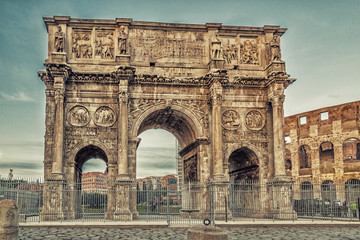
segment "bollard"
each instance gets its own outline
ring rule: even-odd
[[[16,202],[12,200],[4,200],[0,201],[0,240],[14,240],[18,239],[18,235],[19,231],[18,227],[19,223],[19,208]]]
[[[187,236],[187,240],[227,240],[228,238],[226,233],[219,227],[214,226],[210,225],[208,226],[200,225],[196,225],[188,229]]]

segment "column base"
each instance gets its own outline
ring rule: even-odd
[[[120,65],[123,66],[129,66],[130,64],[130,55],[117,55],[115,59],[115,62]]]

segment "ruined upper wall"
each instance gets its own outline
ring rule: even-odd
[[[317,126],[317,131],[318,135],[332,135],[334,130],[335,124],[340,129],[336,129],[340,132],[346,132],[360,130],[360,101],[348,103],[319,109],[286,117],[284,127],[285,135],[289,136],[291,131],[291,130],[296,131],[298,138],[305,138],[310,137],[310,126]]]
[[[53,61],[51,52],[63,52],[67,62],[74,70],[78,68],[99,71],[99,64],[103,70],[112,70],[114,66],[125,65],[136,67],[137,71],[146,74],[158,74],[165,77],[196,77],[203,76],[210,68],[228,69],[236,72],[242,71],[244,75],[262,77],[267,75],[265,69],[273,61],[281,62],[280,37],[287,29],[276,26],[252,27],[230,26],[224,26],[220,23],[207,23],[203,25],[147,22],[134,21],[130,19],[118,18],[113,20],[75,19],[68,17],[57,16],[44,19],[48,33],[48,63]],[[285,72],[285,68],[282,64],[281,71]]]

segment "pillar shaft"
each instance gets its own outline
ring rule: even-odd
[[[118,174],[123,176],[127,176],[129,175],[128,156],[128,111],[127,107],[128,97],[128,91],[127,80],[123,81],[125,82],[121,82],[121,84],[119,87],[119,108],[118,131]]]
[[[271,104],[272,102],[273,114],[273,127],[274,149],[274,173],[275,177],[278,176],[284,176],[285,174],[285,169],[284,154],[285,150],[284,131],[284,124],[283,101],[283,96],[277,96],[272,99]]]
[[[55,174],[62,174],[63,172],[63,142],[64,120],[64,92],[63,88],[60,88],[55,91],[55,110],[54,143],[53,160],[52,169],[52,173]]]
[[[221,108],[222,90],[221,86],[219,82],[216,82],[212,94],[212,140],[213,170],[214,176],[222,176],[223,174],[223,158],[222,149],[223,145],[222,140],[222,135],[221,112]]]

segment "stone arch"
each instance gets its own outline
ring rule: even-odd
[[[144,126],[144,121],[153,115],[157,113],[162,114],[167,114],[165,113],[171,114],[171,112],[176,114],[176,116],[184,120],[185,123],[187,123],[187,127],[191,127],[188,130],[192,132],[192,136],[193,140],[195,140],[200,137],[203,137],[204,135],[203,127],[195,115],[195,114],[186,108],[175,104],[170,106],[163,104],[158,104],[147,109],[139,116],[134,120],[133,126],[130,132],[130,137],[135,138],[142,132],[148,129],[153,128],[159,128],[156,124],[156,122],[145,127]],[[174,128],[167,125],[162,125],[161,128],[170,132],[175,135],[178,139],[181,147],[185,147],[188,144],[191,142],[186,141],[182,135],[178,132],[174,131]]]
[[[345,182],[345,196],[347,204],[348,205],[352,203],[357,203],[357,199],[360,198],[360,180],[358,179],[350,179]]]
[[[108,168],[115,168],[114,170],[112,169],[108,169],[109,177],[115,176],[117,173],[117,171],[113,171],[117,168],[116,160],[116,156],[113,156],[117,153],[116,152],[112,152],[103,144],[99,141],[95,140],[91,141],[84,141],[72,149],[70,157],[71,156],[72,156],[70,160],[69,158],[70,164],[70,168],[75,168],[73,169],[69,169],[67,170],[74,173],[69,176],[68,175],[68,180],[72,181],[77,182],[77,174],[76,167],[77,161],[76,163],[77,154],[83,149],[89,146],[93,146],[102,150],[107,159],[106,161]]]
[[[335,170],[333,166],[334,162],[334,147],[332,143],[333,142],[327,141],[326,142],[322,142],[319,147],[319,151],[320,169],[321,173],[335,173]]]
[[[302,169],[307,168],[311,168],[311,149],[309,145],[301,145],[299,148],[299,168]]]
[[[254,181],[260,180],[260,173],[259,175],[260,167],[260,163],[258,155],[252,149],[248,147],[243,146],[232,151],[228,158],[229,173],[230,181],[235,182],[246,180],[256,180]]]
[[[285,168],[286,172],[291,172],[292,168],[291,152],[289,149],[286,149],[285,152]]]
[[[308,181],[305,181],[301,183],[300,188],[301,194],[301,198],[302,200],[307,199],[314,199],[313,186],[313,184],[312,183]]]
[[[352,138],[348,138],[343,141],[343,159],[344,163],[348,163],[360,161],[360,140],[354,137],[350,137]]]
[[[336,200],[336,184],[331,180],[326,180],[322,182],[321,187],[321,196],[323,201],[334,202],[332,201]]]

